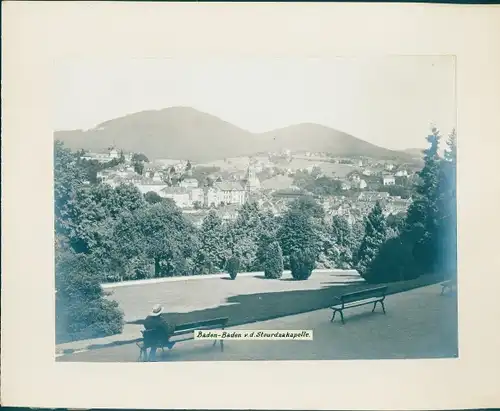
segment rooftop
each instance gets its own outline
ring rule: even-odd
[[[243,191],[244,189],[240,182],[226,181],[222,181],[224,182],[218,182],[214,183],[214,187],[220,190],[225,191]]]
[[[189,192],[186,188],[182,187],[166,187],[159,191],[162,193],[167,194],[188,194]]]

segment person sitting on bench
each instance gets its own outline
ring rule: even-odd
[[[166,347],[171,348],[168,344],[164,344],[165,341],[168,341],[172,334],[175,327],[168,323],[161,315],[163,311],[163,307],[157,303],[153,308],[149,315],[145,318],[144,325],[145,331],[143,332],[144,338],[144,345],[147,353],[147,348],[150,348],[149,361],[155,361],[156,357],[156,352],[159,347],[168,346]],[[173,342],[169,344],[173,346]]]

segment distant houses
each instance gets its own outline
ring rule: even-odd
[[[316,178],[328,177],[338,181],[341,191],[331,195],[319,195],[315,196],[325,209],[325,218],[330,219],[335,215],[343,216],[351,223],[362,220],[371,210],[377,201],[381,203],[385,215],[405,213],[411,201],[379,191],[385,186],[404,185],[412,176],[414,171],[407,164],[395,164],[384,162],[375,162],[369,159],[355,160],[349,164],[337,164],[330,157],[322,163],[316,159],[318,153],[305,153],[302,159],[292,159],[296,163],[277,164],[264,157],[244,160],[248,165],[245,171],[244,164],[238,163],[237,159],[227,159],[223,165],[215,167],[208,174],[196,173],[196,164],[193,168],[188,161],[167,160],[150,162],[144,162],[141,170],[137,170],[137,165],[132,163],[130,154],[126,155],[111,146],[107,153],[85,153],[81,157],[96,159],[104,163],[117,158],[126,158],[119,165],[97,172],[97,180],[115,187],[121,184],[132,184],[144,195],[152,191],[162,198],[171,199],[197,225],[201,224],[202,218],[213,208],[223,220],[230,221],[236,218],[238,209],[248,201],[257,201],[261,210],[277,215],[283,214],[292,200],[311,194],[293,185],[296,173],[306,173]],[[279,156],[292,156],[285,152]],[[262,181],[257,177],[257,173],[262,177]]]
[[[150,192],[157,193],[160,197],[171,199],[181,209],[218,207],[229,205],[241,206],[249,199],[252,194],[260,191],[261,185],[253,166],[249,165],[241,179],[234,179],[234,175],[227,179],[219,175],[209,186],[199,182],[196,178],[190,177],[191,173],[183,172],[186,168],[186,161],[177,163],[163,164],[147,163],[142,170],[142,175],[137,174],[132,165],[126,163],[98,172],[97,176],[99,181],[115,187],[121,184],[133,184],[143,194]],[[174,176],[179,178],[174,180]]]
[[[126,153],[118,151],[114,146],[110,147],[104,152],[96,153],[98,152],[83,152],[79,159],[87,160],[96,161],[100,163],[105,163],[110,161],[114,159],[119,159],[123,155],[125,161],[131,161],[132,157],[132,153]]]

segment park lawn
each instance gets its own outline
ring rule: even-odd
[[[168,323],[178,324],[206,320],[221,317],[229,317],[228,326],[235,326],[287,316],[327,308],[334,304],[334,298],[346,293],[382,285],[374,285],[366,283],[360,283],[343,285],[333,284],[320,289],[304,290],[296,290],[277,292],[270,292],[251,294],[244,294],[228,297],[226,303],[229,305],[221,305],[217,307],[187,312],[167,312],[162,314]],[[441,279],[435,276],[428,275],[412,280],[385,284],[388,288],[387,295],[405,291],[416,288],[438,283]],[[287,279],[275,280],[261,278],[261,281],[290,281]],[[142,324],[143,320],[129,321],[129,324]]]

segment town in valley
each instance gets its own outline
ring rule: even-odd
[[[314,196],[324,208],[326,219],[336,215],[343,216],[351,223],[365,218],[378,200],[382,204],[385,216],[403,216],[411,203],[411,187],[422,164],[418,157],[406,161],[398,159],[387,160],[365,157],[351,157],[347,158],[331,156],[326,152],[295,152],[285,149],[279,152],[260,153],[256,155],[222,159],[204,163],[195,163],[187,159],[180,160],[166,159],[150,159],[141,153],[126,152],[118,146],[112,146],[99,152],[80,150],[78,160],[101,164],[101,169],[95,173],[96,182],[116,187],[121,184],[133,184],[145,197],[168,199],[174,202],[194,224],[200,225],[210,210],[215,210],[222,220],[230,221],[236,218],[238,209],[248,201],[256,202],[260,209],[279,215],[285,211],[289,202],[305,195]]]

